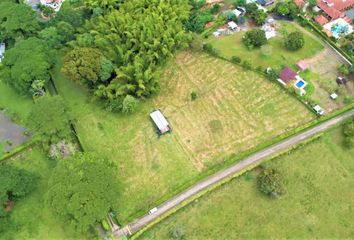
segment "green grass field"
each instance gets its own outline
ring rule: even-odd
[[[0,109],[4,109],[12,118],[18,122],[24,122],[33,104],[33,100],[28,96],[19,96],[13,88],[9,86],[4,82],[0,78]]]
[[[121,183],[117,188],[121,190],[121,197],[117,200],[120,204],[117,210],[119,221],[124,224],[146,212],[151,208],[189,186],[208,172],[213,166],[222,167],[226,156],[236,155],[289,130],[311,120],[314,116],[310,111],[276,85],[251,72],[247,72],[226,62],[201,54],[193,54],[182,53],[166,67],[166,72],[162,81],[160,95],[144,102],[135,114],[125,115],[108,113],[102,109],[102,104],[93,100],[92,96],[83,88],[66,79],[60,72],[60,58],[54,73],[55,82],[60,94],[68,103],[77,119],[76,124],[79,136],[86,151],[96,151],[102,156],[116,162],[119,168],[118,173]],[[162,110],[171,123],[172,133],[158,138],[153,125],[149,118],[149,113],[157,108]],[[197,100],[192,102],[189,95],[195,90],[199,96]]]
[[[78,239],[83,237],[68,227],[67,227],[59,220],[51,214],[50,209],[47,208],[44,202],[45,200],[45,194],[48,188],[48,179],[51,175],[52,170],[55,165],[55,161],[50,160],[36,147],[25,152],[8,162],[8,164],[12,164],[40,175],[40,179],[34,192],[15,203],[13,211],[11,213],[10,217],[13,227],[3,234],[0,239],[71,239],[75,238]]]
[[[304,34],[305,44],[303,48],[297,51],[289,51],[282,46],[283,40],[282,34],[286,32],[289,33],[299,29],[295,24],[283,21],[277,21],[279,28],[277,29],[278,35],[268,41],[268,43],[261,48],[257,48],[252,50],[248,50],[243,43],[242,38],[245,32],[239,32],[232,35],[220,37],[221,38],[210,37],[208,41],[225,57],[230,58],[233,56],[237,56],[252,63],[254,67],[260,66],[264,68],[270,67],[277,68],[287,65],[295,68],[295,64],[300,60],[311,57],[322,50],[323,45],[307,34]]]
[[[350,239],[354,238],[353,224],[354,204],[353,206],[354,193],[352,189],[354,185],[354,150],[349,150],[342,146],[343,142],[341,127],[328,132],[321,138],[307,145],[292,152],[269,161],[265,165],[275,168],[282,172],[285,179],[287,191],[286,195],[280,199],[270,199],[259,192],[256,187],[256,177],[258,173],[257,169],[253,171],[235,179],[184,208],[143,234],[139,239],[170,239],[170,230],[179,227],[185,231],[185,239],[195,240],[200,239],[282,239],[290,238],[295,239]]]

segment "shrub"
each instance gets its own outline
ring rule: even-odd
[[[133,113],[136,109],[138,105],[138,100],[134,97],[130,95],[127,95],[124,99],[122,105],[122,112],[125,113]]]
[[[196,100],[198,96],[197,93],[193,91],[191,94],[191,99],[192,101]]]
[[[284,185],[282,176],[277,170],[273,169],[265,169],[258,175],[257,180],[257,184],[260,191],[265,194],[269,196],[275,197],[279,197],[285,194],[285,187]]]
[[[203,45],[203,50],[208,53],[214,56],[217,56],[218,54],[217,50],[211,45],[213,44],[207,43]]]
[[[171,229],[170,234],[171,238],[176,239],[183,239],[185,235],[185,232],[183,228],[181,227],[173,227],[175,228]]]
[[[231,62],[236,64],[241,63],[241,58],[237,56],[232,56],[231,58]]]
[[[252,65],[249,61],[245,60],[242,62],[242,66],[247,69],[250,70],[252,69]]]
[[[293,51],[301,49],[304,45],[304,38],[302,33],[298,31],[297,31],[290,33],[286,38],[285,42],[285,46],[288,50],[292,50]]]
[[[345,142],[348,147],[354,147],[354,119],[344,125],[343,130],[343,131],[345,138]]]
[[[198,51],[197,52],[202,50],[203,48],[203,39],[199,34],[193,33],[192,34],[192,40],[190,44],[190,48],[194,51]]]
[[[217,3],[213,5],[210,11],[211,11],[212,14],[217,14],[220,10],[221,7],[219,3],[218,5]]]
[[[268,79],[273,80],[277,80],[279,73],[275,70],[271,68],[270,69],[266,69],[265,72]]]
[[[345,105],[346,104],[350,104],[352,102],[352,98],[351,97],[347,95],[348,96],[345,96],[343,101]]]

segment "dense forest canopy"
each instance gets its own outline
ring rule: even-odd
[[[154,0],[132,0],[122,3],[119,1],[115,1],[119,7],[104,4],[105,1],[91,1],[94,5],[91,7],[104,7],[105,9],[101,15],[92,17],[85,25],[82,31],[73,45],[75,47],[84,47],[97,48],[110,61],[114,64],[115,68],[110,77],[107,81],[98,81],[92,86],[92,81],[90,81],[91,86],[94,90],[96,95],[109,100],[122,99],[127,95],[131,95],[137,97],[147,97],[159,90],[159,68],[176,50],[186,46],[189,36],[184,29],[184,22],[188,19],[189,15],[190,7],[187,0],[172,0],[168,1]],[[71,78],[72,74],[66,74]]]

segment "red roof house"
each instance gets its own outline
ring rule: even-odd
[[[304,0],[295,0],[295,4],[300,8],[304,6],[305,3]]]
[[[287,83],[292,80],[295,80],[296,75],[297,75],[293,70],[288,67],[285,67],[281,72],[279,78],[285,83]]]
[[[328,19],[322,15],[318,15],[320,16],[316,16],[314,19],[316,22],[322,26],[326,24],[327,22],[328,24]]]
[[[344,11],[353,7],[354,5],[354,0],[317,0],[317,6],[322,9],[325,14],[333,20],[337,19],[344,16]]]

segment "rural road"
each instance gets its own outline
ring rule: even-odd
[[[179,194],[157,207],[157,211],[151,215],[147,214],[128,225],[120,229],[113,232],[116,237],[133,235],[132,234],[138,231],[170,210],[192,197],[203,190],[235,174],[244,170],[253,165],[257,165],[262,161],[295,145],[300,143],[305,140],[310,138],[315,135],[328,129],[347,118],[354,115],[354,109],[351,110],[325,122],[312,128],[280,142],[254,154],[235,164],[226,169],[216,173],[192,186],[183,192]]]

